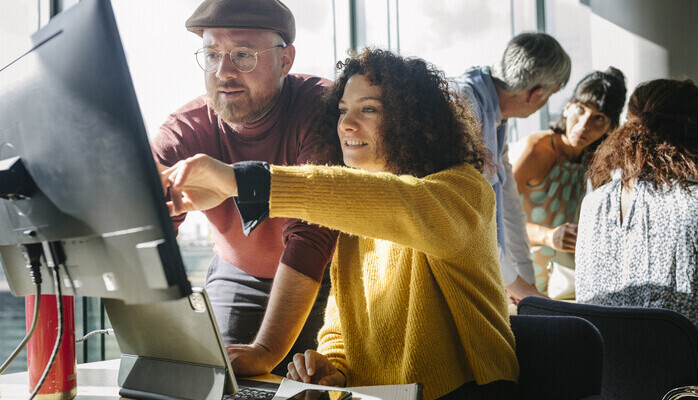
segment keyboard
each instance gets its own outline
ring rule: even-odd
[[[226,400],[269,400],[273,398],[276,392],[272,391],[259,389],[248,387],[239,387],[238,391],[235,395],[231,396],[224,396],[223,399]]]

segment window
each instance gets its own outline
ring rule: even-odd
[[[576,84],[587,74],[593,70],[592,64],[590,34],[590,11],[588,7],[575,0],[546,0],[545,4],[546,14],[546,30],[557,39],[571,58],[572,68],[568,84],[562,89],[551,97],[548,104],[549,120],[553,123],[560,115],[567,101],[572,95]]]
[[[36,2],[17,2],[13,0],[0,0],[0,7],[3,11],[0,15],[0,49],[0,68],[15,59],[28,50],[30,43],[28,37],[40,27],[40,5]]]
[[[416,0],[398,0],[376,1],[356,0],[356,43],[358,48],[371,47],[388,48],[403,55],[423,58],[445,72],[446,76],[456,77],[472,66],[491,66],[500,58],[507,43],[512,36],[523,31],[536,31],[536,0],[434,0],[430,1]],[[541,120],[539,112],[526,119],[514,119],[510,121],[509,139],[514,140],[540,130]]]

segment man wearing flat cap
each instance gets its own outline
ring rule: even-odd
[[[203,38],[203,47],[196,52],[196,62],[204,71],[207,94],[193,100],[168,117],[151,144],[157,162],[169,166],[202,152],[226,163],[254,160],[283,165],[303,164],[314,156],[314,140],[309,130],[313,118],[320,105],[323,88],[332,82],[318,77],[289,73],[295,57],[295,22],[291,11],[278,0],[205,0],[186,22],[186,28]],[[257,224],[242,223],[240,213],[248,220],[261,211],[253,204],[257,193],[239,194],[239,197],[204,212],[212,226],[215,257],[209,267],[205,285],[235,373],[243,375],[257,375],[271,372],[286,376],[286,367],[293,354],[316,346],[316,335],[322,324],[329,287],[327,268],[337,236],[335,232],[294,219],[271,218]],[[182,223],[185,215],[172,218],[176,228]]]

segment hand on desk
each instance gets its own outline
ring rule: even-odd
[[[247,376],[267,375],[274,367],[269,359],[271,354],[267,349],[257,344],[227,344],[225,347],[233,370],[236,375]]]
[[[323,355],[313,350],[306,350],[304,354],[296,353],[293,358],[293,362],[289,363],[288,368],[287,379],[328,386],[339,386],[344,387],[346,383],[345,376],[335,368],[333,364]]]

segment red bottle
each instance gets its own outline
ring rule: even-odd
[[[53,366],[48,375],[41,389],[35,398],[43,400],[65,400],[72,399],[77,395],[76,366],[75,332],[74,323],[74,296],[62,296],[64,312],[63,335],[61,344]],[[55,295],[41,295],[38,323],[34,333],[27,345],[27,362],[29,377],[29,393],[33,392],[40,379],[49,360],[53,349],[58,331],[58,313]],[[35,295],[26,295],[25,300],[25,311],[27,330],[31,326],[34,308]]]

